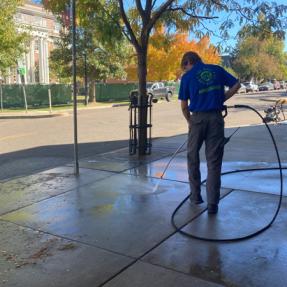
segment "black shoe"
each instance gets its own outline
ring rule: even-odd
[[[216,204],[208,204],[208,214],[216,214],[218,211],[218,205]]]
[[[192,195],[190,195],[190,199],[189,197],[191,203],[194,204],[198,205],[204,202],[200,194],[199,196],[198,196],[194,199]]]

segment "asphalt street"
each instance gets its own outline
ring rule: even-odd
[[[21,176],[69,163],[73,161],[74,142],[73,123],[73,111],[65,111],[61,116],[48,118],[0,119],[0,127],[1,131],[0,144],[0,182],[9,178]],[[80,159],[101,153],[126,147],[128,146],[129,132],[129,111],[127,106],[86,109],[82,109],[78,111],[78,132],[79,154]],[[157,138],[168,137],[176,135],[185,134],[187,130],[187,125],[181,113],[179,102],[175,99],[171,102],[161,101],[153,105],[152,112],[152,137]],[[257,109],[262,112],[268,106],[274,103],[275,100],[286,95],[286,91],[282,92],[274,92],[251,94],[241,94],[235,96],[227,102],[228,105],[241,104],[249,105]],[[230,109],[228,117],[226,119],[226,127],[242,126],[261,123],[256,115],[249,111]]]

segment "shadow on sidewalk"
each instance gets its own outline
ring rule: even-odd
[[[74,144],[65,144],[61,145],[44,146],[7,153],[0,155],[0,181],[2,181],[10,178],[28,175],[47,169],[74,162]],[[81,143],[78,145],[79,153],[79,158],[80,160],[87,157],[123,148],[128,147],[128,140],[122,140],[118,141],[111,141],[87,143]]]

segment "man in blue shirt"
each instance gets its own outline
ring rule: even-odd
[[[238,80],[218,65],[204,64],[198,54],[194,52],[188,52],[184,54],[181,62],[181,66],[185,73],[182,77],[179,92],[179,100],[181,100],[181,108],[189,127],[187,152],[188,170],[191,194],[190,197],[191,202],[198,204],[203,202],[201,195],[201,181],[199,151],[204,141],[205,143],[205,152],[207,163],[208,173],[206,187],[207,192],[208,210],[208,214],[216,214],[218,210],[218,205],[220,196],[221,178],[221,170],[224,146],[224,122],[222,114],[223,106],[224,102],[233,96],[241,86]],[[225,86],[230,87],[227,92],[223,91]]]

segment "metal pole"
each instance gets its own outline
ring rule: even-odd
[[[51,90],[49,86],[48,90],[48,94],[49,104],[50,113],[52,113],[52,105],[51,94]]]
[[[79,175],[79,169],[78,150],[78,145],[77,124],[77,90],[76,71],[77,73],[76,66],[76,2],[75,0],[71,0],[71,4],[72,34],[72,52],[73,72],[73,100],[74,128],[74,171],[75,175]]]
[[[1,79],[0,80],[0,94],[1,108],[1,112],[3,112],[3,93]]]
[[[85,51],[84,54],[84,76],[85,92],[85,105],[89,104],[88,103],[88,85],[87,70],[87,51]]]
[[[27,99],[25,87],[25,83],[22,83],[23,94],[25,107],[26,113],[28,112]]]

